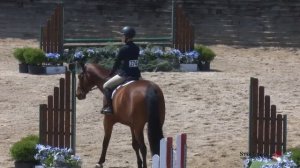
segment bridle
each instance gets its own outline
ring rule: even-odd
[[[85,94],[85,95],[91,91],[97,89],[97,86],[95,86],[89,89],[84,88],[83,85],[84,78],[86,78],[86,74],[84,73],[87,71],[83,71],[78,77],[81,83],[80,87],[79,87],[83,94]]]

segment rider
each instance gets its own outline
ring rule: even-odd
[[[104,114],[112,114],[112,102],[111,95],[114,88],[115,88],[129,78],[138,80],[141,76],[140,69],[139,71],[138,64],[139,48],[133,41],[133,37],[134,37],[136,33],[134,28],[127,26],[125,26],[122,30],[121,32],[122,36],[122,41],[126,44],[122,47],[121,47],[116,58],[112,69],[109,75],[110,79],[106,82],[105,82],[103,86],[104,90],[104,94],[106,99],[106,103],[102,109],[101,112]],[[118,72],[115,74],[116,70]]]

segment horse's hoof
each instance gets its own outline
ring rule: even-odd
[[[95,168],[103,168],[103,165],[101,164],[96,164]]]

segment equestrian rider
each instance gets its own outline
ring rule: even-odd
[[[121,32],[122,36],[122,41],[126,44],[122,47],[121,47],[116,58],[112,69],[109,75],[110,79],[106,82],[105,82],[103,86],[104,90],[104,94],[106,99],[106,103],[103,108],[102,107],[101,113],[106,114],[112,114],[112,101],[111,97],[113,89],[114,89],[119,85],[124,82],[129,78],[138,80],[141,76],[140,69],[139,71],[138,64],[139,48],[133,41],[133,37],[134,37],[136,33],[134,28],[127,26],[125,26],[122,30]],[[114,73],[117,72],[116,74]]]

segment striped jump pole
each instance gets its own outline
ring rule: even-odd
[[[152,168],[186,168],[186,158],[187,148],[186,141],[187,137],[186,134],[181,134],[176,136],[176,148],[173,148],[173,138],[169,137],[161,139],[160,144],[160,155],[154,155],[152,158]]]

